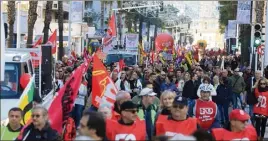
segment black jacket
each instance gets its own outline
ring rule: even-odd
[[[245,88],[247,92],[246,99],[247,104],[252,105],[256,104],[258,102],[256,96],[255,98],[255,93],[253,88],[252,88],[256,81],[255,77],[253,80],[253,86],[252,83],[252,77],[249,77],[246,82],[246,88]]]
[[[31,124],[23,129],[22,133],[23,134],[19,136],[16,140],[17,141],[22,141],[25,137],[25,141],[61,141],[61,138],[57,131],[51,128],[49,124],[47,123],[43,129],[41,131],[37,129],[35,129],[33,124]]]
[[[194,81],[190,80],[186,82],[184,86],[182,96],[188,98],[192,99],[196,99],[198,98],[197,93],[198,86],[197,81],[193,82]]]

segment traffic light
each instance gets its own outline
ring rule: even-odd
[[[254,30],[255,28],[254,37],[254,46],[257,47],[260,45],[261,45],[262,41],[262,25],[258,23],[256,25],[255,23]]]

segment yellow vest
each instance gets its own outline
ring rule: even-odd
[[[20,132],[21,131],[16,132],[10,131],[7,126],[1,126],[1,139],[0,140],[15,140],[18,136]]]

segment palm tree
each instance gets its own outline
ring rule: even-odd
[[[32,46],[33,38],[33,30],[35,23],[37,19],[37,15],[36,11],[37,9],[38,1],[30,1],[29,3],[28,18],[28,34],[27,43],[26,43],[28,48],[30,48]]]
[[[59,36],[59,46],[58,59],[62,60],[60,59],[62,58],[64,54],[63,45],[63,3],[62,1],[58,1],[58,20]],[[72,19],[67,19],[70,20]],[[71,30],[70,28],[69,30]]]
[[[50,25],[52,18],[52,9],[53,1],[47,1],[46,5],[45,16],[44,25],[43,32],[44,34],[43,39],[43,43],[44,45],[47,41],[49,36]]]
[[[7,43],[8,48],[12,48],[13,41],[14,35],[14,25],[16,12],[15,5],[15,1],[8,1],[7,9],[8,17],[8,21],[9,27],[8,25],[9,30],[8,35],[8,45]]]
[[[219,24],[220,32],[223,33],[224,33],[225,28],[228,24],[228,20],[234,20],[236,19],[237,7],[237,1],[219,1],[220,5],[223,5],[221,6],[219,12],[220,10]]]

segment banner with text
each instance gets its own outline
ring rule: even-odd
[[[139,39],[138,41],[139,37],[139,35],[137,34],[127,34],[125,35],[126,43],[126,50],[129,51],[134,52],[138,52]]]
[[[68,14],[71,14],[71,21],[74,22],[82,22],[83,10],[82,12],[83,8],[83,1],[72,1],[71,8],[71,13]]]
[[[228,31],[227,37],[232,38],[236,38],[236,22],[237,24],[236,20],[228,20],[228,27],[227,31]]]
[[[237,14],[237,19],[236,19],[238,24],[250,24],[251,14],[251,1],[238,1]]]

